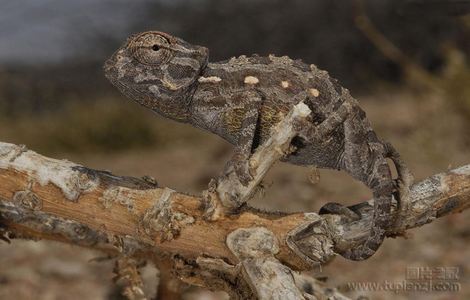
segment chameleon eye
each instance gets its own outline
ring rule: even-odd
[[[172,55],[172,53],[169,47],[170,45],[168,40],[164,37],[156,33],[149,32],[141,35],[136,38],[130,43],[129,47],[133,56],[137,60],[141,63],[147,65],[160,65],[168,62]]]

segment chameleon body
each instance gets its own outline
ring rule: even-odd
[[[323,168],[343,170],[366,185],[373,191],[375,213],[369,237],[357,247],[341,254],[345,257],[354,260],[361,260],[369,257],[378,249],[384,238],[386,230],[392,223],[391,206],[394,181],[386,158],[392,158],[398,168],[405,168],[390,144],[382,142],[374,132],[364,112],[350,93],[325,71],[320,70],[314,65],[308,65],[299,60],[293,60],[285,56],[281,57],[242,56],[221,62],[209,63],[207,48],[190,44],[183,40],[162,32],[152,31],[131,36],[104,65],[106,76],[123,94],[165,117],[215,133],[237,147],[230,165],[234,167],[242,183],[251,179],[247,160],[254,149],[270,136],[272,128],[299,102],[303,101],[312,111],[308,124],[299,129],[299,135],[292,141],[297,150],[284,158],[286,162]]]

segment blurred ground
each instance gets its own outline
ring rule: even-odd
[[[226,59],[231,56],[250,53],[288,55],[317,65],[339,79],[358,98],[380,136],[393,143],[413,171],[417,180],[470,162],[470,3],[458,0],[437,1],[401,0],[366,1],[366,12],[377,27],[426,77],[415,78],[406,72],[410,64],[387,59],[355,25],[356,0],[235,0],[231,1],[139,0],[132,1],[116,0],[90,1],[29,0],[0,3],[0,141],[24,144],[30,149],[51,157],[68,159],[92,168],[109,170],[116,174],[137,176],[152,175],[162,185],[184,192],[199,193],[221,169],[231,153],[231,147],[219,138],[183,125],[162,119],[120,96],[104,78],[101,68],[103,62],[129,34],[150,29],[166,31],[210,48],[212,60]],[[351,296],[367,295],[374,299],[470,299],[470,219],[467,211],[409,232],[408,238],[387,239],[377,254],[365,262],[355,263],[339,257],[315,273]],[[12,245],[0,243],[0,299],[120,299],[112,284],[112,262],[91,260],[102,254],[83,249],[55,243],[13,240]],[[294,211],[316,211],[327,202],[356,203],[370,198],[370,191],[343,173],[321,170],[321,181],[315,185],[309,182],[309,169],[278,163],[266,178],[265,196],[253,201],[253,205],[269,210]],[[402,283],[408,267],[437,267],[458,268],[460,291],[455,293],[435,292],[408,293],[351,291],[348,282]],[[198,290],[188,290],[184,299],[220,299],[220,295],[203,293]],[[154,290],[157,282],[156,270],[149,266],[144,271],[148,290]]]

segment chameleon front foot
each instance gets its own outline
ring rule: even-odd
[[[230,160],[227,165],[227,170],[229,170],[232,168],[236,175],[237,175],[238,179],[243,186],[248,186],[249,182],[253,180],[253,176],[250,171],[249,161],[248,159],[244,160]]]

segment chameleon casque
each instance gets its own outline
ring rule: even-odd
[[[112,56],[104,65],[106,76],[124,95],[165,117],[215,133],[237,147],[229,165],[233,166],[242,183],[251,179],[247,160],[254,149],[270,136],[272,128],[301,100],[312,110],[308,124],[299,129],[299,134],[292,142],[296,150],[283,159],[288,163],[332,169],[343,170],[366,185],[374,192],[374,218],[370,228],[370,235],[362,244],[341,254],[350,260],[363,260],[374,254],[384,240],[385,230],[394,222],[391,212],[392,196],[397,187],[386,159],[392,159],[400,175],[406,167],[398,157],[397,153],[389,143],[382,142],[374,132],[364,112],[350,93],[325,71],[320,70],[314,65],[308,65],[299,60],[292,60],[286,56],[280,57],[242,56],[215,63],[208,63],[208,48],[193,45],[181,39],[162,32],[150,31],[131,36]],[[339,213],[327,207],[320,212]]]

